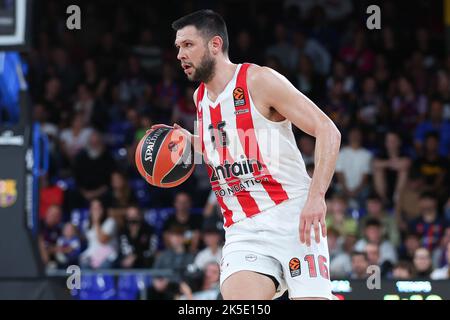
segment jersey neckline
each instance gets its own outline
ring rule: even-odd
[[[212,101],[208,96],[208,91],[206,85],[204,85],[204,92],[203,99],[207,99],[209,103],[209,105],[213,108],[217,107],[219,105],[223,95],[227,92],[230,86],[236,82],[237,76],[238,75],[241,68],[242,64],[237,64],[237,66],[233,76],[227,84],[224,89],[217,97],[215,101]]]

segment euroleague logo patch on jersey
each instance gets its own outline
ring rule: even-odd
[[[291,277],[295,277],[300,275],[301,273],[300,265],[300,261],[299,259],[294,257],[289,262],[289,268],[291,276]]]
[[[245,100],[245,96],[244,91],[241,87],[236,87],[233,91],[234,106],[236,107],[245,105],[246,104]]]

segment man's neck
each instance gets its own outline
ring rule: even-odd
[[[215,101],[221,92],[222,92],[233,77],[237,67],[237,64],[234,64],[227,59],[222,60],[217,60],[215,68],[215,72],[212,80],[205,84],[208,91],[208,98],[213,101]]]

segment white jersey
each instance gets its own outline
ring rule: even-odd
[[[246,77],[249,64],[239,64],[234,75],[222,93],[218,95],[216,101],[209,100],[206,86],[202,82],[198,88],[197,99],[197,109],[198,131],[202,146],[203,157],[207,166],[212,188],[216,195],[224,217],[224,226],[228,227],[238,221],[262,212],[283,202],[288,199],[298,198],[308,192],[311,180],[306,171],[305,164],[296,143],[292,130],[292,123],[286,119],[280,122],[271,121],[264,117],[256,108],[248,91]]]

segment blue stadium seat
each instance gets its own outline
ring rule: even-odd
[[[116,290],[113,276],[109,275],[99,274],[94,275],[82,275],[81,280],[81,289],[79,293],[79,300],[114,300],[116,297]]]
[[[144,207],[150,207],[152,198],[148,184],[148,183],[141,178],[134,178],[136,179],[131,179],[130,184],[133,191],[137,199],[139,206]]]
[[[120,276],[119,275],[117,290],[117,300],[134,300],[138,299],[140,289],[148,288],[151,282],[151,277],[139,274],[125,274]]]
[[[124,121],[122,122],[114,122],[109,125],[108,129],[107,142],[110,147],[115,148],[123,147],[125,145],[127,133],[131,130],[131,125],[128,121]]]

